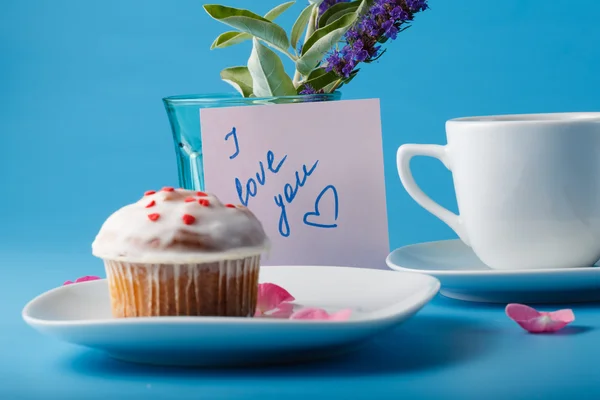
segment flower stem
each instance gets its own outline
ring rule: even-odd
[[[342,79],[340,78],[335,82],[329,92],[329,93],[333,93],[341,84],[342,83]]]
[[[284,54],[288,56],[293,62],[296,62],[298,58],[299,57],[297,57],[289,52],[290,51],[285,51]]]
[[[306,42],[314,32],[316,27],[317,19],[319,10],[318,6],[314,5],[308,24],[305,37],[303,43],[304,45]],[[297,88],[301,82],[302,76],[298,70],[296,69],[293,80],[294,86]]]

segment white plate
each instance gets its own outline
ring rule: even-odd
[[[390,271],[335,267],[295,266],[276,267],[269,266],[261,269],[261,281],[275,283],[287,289],[296,299],[297,306],[317,306],[333,312],[348,307],[354,311],[350,320],[342,322],[285,320],[258,318],[194,317],[165,317],[116,319],[112,317],[106,279],[64,286],[49,291],[32,300],[22,311],[25,321],[40,332],[71,343],[101,350],[116,358],[134,362],[171,365],[223,366],[298,361],[325,357],[352,350],[372,336],[411,317],[434,297],[440,286],[438,279],[418,274],[400,274]]]
[[[494,270],[488,267],[479,260],[470,248],[457,239],[411,245],[394,250],[387,258],[387,265],[395,271],[423,273],[438,278],[442,284],[441,295],[457,299],[469,301],[507,303],[513,302],[530,303],[562,303],[596,301],[600,300],[600,267],[534,270]]]

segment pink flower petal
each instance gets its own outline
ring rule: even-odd
[[[572,323],[575,319],[574,312],[570,309],[562,309],[564,310],[553,311],[555,312],[544,313],[542,314],[547,314],[551,316],[553,320],[558,321],[564,321],[562,322],[569,321],[566,323]]]
[[[296,300],[289,292],[276,284],[270,283],[259,284],[258,290],[257,307],[254,317],[273,318],[286,318],[304,320],[319,320],[342,321],[348,320],[352,311],[348,309],[339,311],[335,313],[329,314],[324,309],[314,308],[304,308],[298,311],[294,312],[294,304],[290,303]]]
[[[290,317],[290,319],[307,320],[319,320],[328,319],[329,317],[328,313],[325,310],[317,308],[303,308],[293,313]]]
[[[74,282],[69,280],[64,282],[62,286],[71,284],[84,282],[89,281],[102,279],[100,277],[94,276],[85,276],[77,279]]]
[[[293,312],[294,304],[285,302],[280,304],[280,306],[274,309],[268,311],[264,313],[258,310],[256,312],[255,317],[277,318],[281,318],[286,319],[290,317],[294,311]]]
[[[324,310],[319,308],[303,308],[293,313],[290,317],[290,319],[295,320],[319,320],[340,321],[344,321],[348,320],[352,312],[350,309],[346,309],[339,311],[335,313],[329,314]]]
[[[352,309],[344,309],[332,314],[330,314],[329,319],[329,320],[334,321],[345,321],[349,319],[352,313]]]
[[[96,280],[100,280],[102,278],[95,276],[83,276],[85,277],[81,277],[77,279],[76,279],[75,283],[79,283],[83,282]]]
[[[528,306],[520,304],[509,304],[505,309],[507,316],[516,322],[524,329],[531,333],[555,332],[563,328],[575,320],[575,317],[572,310],[568,309],[560,310],[553,312],[540,312]]]
[[[294,301],[295,299],[291,294],[281,287],[272,283],[259,284],[258,290],[257,307],[257,316],[262,316],[272,312],[281,307],[282,303]],[[284,312],[288,312],[288,308],[285,308]]]
[[[516,321],[533,319],[540,316],[542,314],[531,307],[521,304],[517,304],[513,303],[506,306],[506,313],[508,317]]]
[[[291,303],[282,303],[282,304],[271,312],[267,314],[269,317],[278,318],[288,318],[293,314],[294,310],[293,311],[294,305]]]

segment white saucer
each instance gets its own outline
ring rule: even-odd
[[[441,294],[456,299],[469,301],[507,303],[513,302],[528,303],[558,303],[600,301],[600,267],[530,270],[492,270],[478,259],[470,248],[458,240],[448,240],[412,245],[397,249],[388,256],[386,262],[390,268],[397,271],[422,273],[438,278],[442,283]]]
[[[259,318],[168,317],[114,319],[111,314],[106,279],[59,287],[43,294],[31,301],[23,310],[23,319],[40,332],[71,343],[101,350],[115,358],[135,362],[167,365],[226,366],[299,361],[326,357],[354,349],[370,337],[411,317],[434,297],[440,286],[438,279],[418,274],[341,267],[288,266],[284,267],[262,267],[260,281],[276,283],[286,289],[295,297],[297,306],[311,306],[324,308],[330,312],[346,308],[354,310],[350,320],[344,322],[287,320]]]

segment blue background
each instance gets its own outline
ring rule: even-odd
[[[230,91],[229,86],[219,80],[219,71],[226,66],[246,64],[250,44],[222,50],[209,51],[213,39],[226,28],[205,15],[200,0],[157,1],[1,0],[0,18],[0,247],[3,277],[0,281],[0,305],[3,327],[31,340],[41,340],[37,334],[25,330],[17,314],[29,298],[58,284],[85,274],[103,275],[102,264],[90,255],[90,244],[101,223],[111,212],[151,188],[177,184],[175,158],[168,121],[160,98],[168,95]],[[400,186],[395,167],[395,151],[402,142],[445,143],[444,122],[453,117],[486,114],[600,110],[600,30],[598,26],[600,2],[593,0],[505,0],[501,2],[476,0],[432,1],[431,10],[418,15],[413,27],[401,34],[378,64],[368,65],[344,91],[344,99],[381,98],[391,243],[392,248],[411,243],[455,237],[447,227],[416,205]],[[433,198],[456,211],[450,173],[434,160],[415,160],[415,178]],[[227,0],[227,5],[248,7],[263,14],[278,1]],[[302,0],[277,21],[289,28],[303,4]],[[0,375],[13,371],[18,371],[3,364]],[[27,357],[17,364],[25,369]]]

